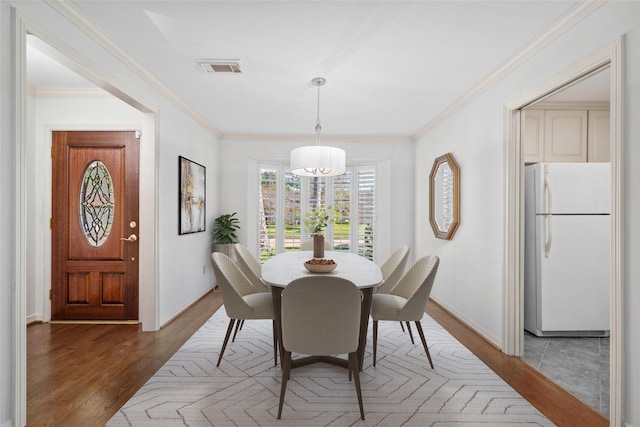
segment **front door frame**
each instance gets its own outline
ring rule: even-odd
[[[11,15],[14,51],[14,153],[13,163],[14,169],[14,274],[13,329],[14,333],[13,348],[13,368],[12,389],[14,398],[12,422],[17,426],[26,425],[26,358],[27,354],[26,343],[26,293],[27,285],[26,262],[28,256],[27,223],[28,214],[26,169],[27,149],[29,142],[27,104],[27,88],[26,37],[28,33],[37,36],[51,48],[51,56],[116,97],[142,112],[140,151],[140,204],[139,210],[140,226],[139,257],[140,261],[139,278],[139,320],[144,331],[154,331],[160,328],[158,312],[158,255],[157,246],[158,224],[157,175],[159,159],[157,144],[157,110],[136,94],[131,94],[110,76],[88,66],[86,59],[77,55],[74,50],[62,44],[55,36],[45,31],[12,8]],[[123,126],[114,125],[114,130]],[[64,126],[68,130],[73,130],[68,126]],[[131,125],[125,125],[129,130]]]
[[[520,110],[578,79],[608,65],[611,70],[610,112],[611,116],[611,169],[612,173],[611,228],[610,342],[610,426],[622,425],[623,383],[622,379],[623,295],[623,226],[622,219],[623,207],[622,192],[623,162],[622,158],[623,142],[623,53],[624,39],[621,37],[572,67],[562,74],[552,78],[515,100],[504,106],[504,138],[505,214],[504,226],[505,246],[503,257],[503,351],[510,355],[521,356],[523,349],[523,320],[524,210],[524,165],[520,137]]]

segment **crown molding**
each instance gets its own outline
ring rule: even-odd
[[[113,97],[110,93],[100,88],[81,88],[59,87],[39,87],[37,88],[32,88],[35,96],[39,98],[59,97],[70,98],[81,98],[85,97],[89,98],[104,97]]]
[[[387,143],[391,142],[398,143],[414,142],[413,137],[405,135],[337,135],[327,136],[323,135],[320,145],[327,143]],[[316,137],[308,135],[269,135],[247,134],[225,134],[221,137],[220,142],[260,141],[265,142],[288,142],[316,144]]]
[[[133,72],[145,81],[159,93],[165,97],[195,121],[207,129],[219,139],[223,135],[220,131],[192,108],[165,85],[152,73],[132,57],[123,50],[114,42],[101,30],[97,27],[78,9],[68,0],[43,0],[50,6],[85,34],[92,40],[98,44]]]
[[[443,122],[493,85],[555,40],[562,34],[604,4],[607,0],[594,0],[592,1],[580,1],[557,20],[548,27],[537,37],[511,57],[473,88],[454,102],[426,125],[415,133],[413,138],[417,141],[438,125]]]

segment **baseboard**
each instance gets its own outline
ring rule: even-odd
[[[34,314],[27,316],[26,321],[27,326],[37,323],[42,323],[43,315],[42,317],[42,314],[35,313],[37,314]]]
[[[203,294],[196,298],[189,304],[184,308],[177,313],[170,317],[168,320],[161,324],[160,328],[162,328],[166,326],[185,312],[202,299],[212,292],[218,292],[217,286],[214,287],[216,288],[206,290]]]
[[[501,350],[500,340],[485,331],[473,322],[467,319],[463,316],[441,301],[431,296],[431,301],[435,303],[439,306],[450,315],[463,324],[472,330],[493,346]]]

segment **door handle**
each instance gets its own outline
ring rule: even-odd
[[[119,240],[129,241],[127,242],[133,242],[137,241],[137,236],[135,234],[131,234],[129,237],[125,238],[124,237]]]

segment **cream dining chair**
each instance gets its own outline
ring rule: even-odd
[[[388,293],[403,275],[410,250],[409,246],[403,246],[394,251],[380,267],[383,278],[383,282],[375,290],[376,293]]]
[[[353,375],[360,410],[361,420],[365,420],[359,374],[359,366],[357,352],[359,340],[361,301],[361,291],[351,282],[342,278],[327,276],[311,276],[291,281],[282,292],[281,314],[282,332],[282,342],[284,350],[282,381],[278,414],[277,419],[281,418],[287,384],[290,377],[292,358],[292,352],[300,354],[320,356],[329,356],[341,354],[348,354],[349,379]]]
[[[270,292],[269,287],[265,285],[261,278],[261,263],[253,256],[248,248],[241,244],[237,243],[233,245],[236,254],[237,262],[241,270],[247,277],[258,292]]]
[[[251,282],[257,292],[270,292],[269,287],[265,285],[261,278],[261,265],[255,257],[251,253],[247,247],[239,243],[233,245],[235,257],[235,261],[245,275]],[[236,323],[235,330],[231,341],[235,343],[235,339],[239,330],[241,330],[244,324],[244,319]]]
[[[211,255],[212,263],[217,283],[221,293],[225,310],[230,320],[224,340],[216,366],[219,366],[235,322],[256,319],[271,319],[273,327],[274,364],[277,364],[277,346],[272,295],[268,292],[257,292],[249,280],[232,259],[220,252],[213,252]]]
[[[439,258],[433,254],[420,259],[408,270],[391,290],[385,294],[377,293],[372,296],[371,316],[373,320],[373,366],[376,366],[377,350],[378,321],[383,320],[406,322],[414,321],[432,370],[433,365],[424,334],[420,321],[424,315],[426,306],[432,289],[439,264]]]
[[[392,253],[382,265],[380,268],[383,278],[381,285],[375,288],[374,292],[379,293],[388,293],[403,275],[410,250],[409,246],[402,246]],[[410,336],[412,344],[414,344],[414,340],[409,321],[406,323],[408,332]],[[404,332],[404,327],[401,321],[400,326]]]

